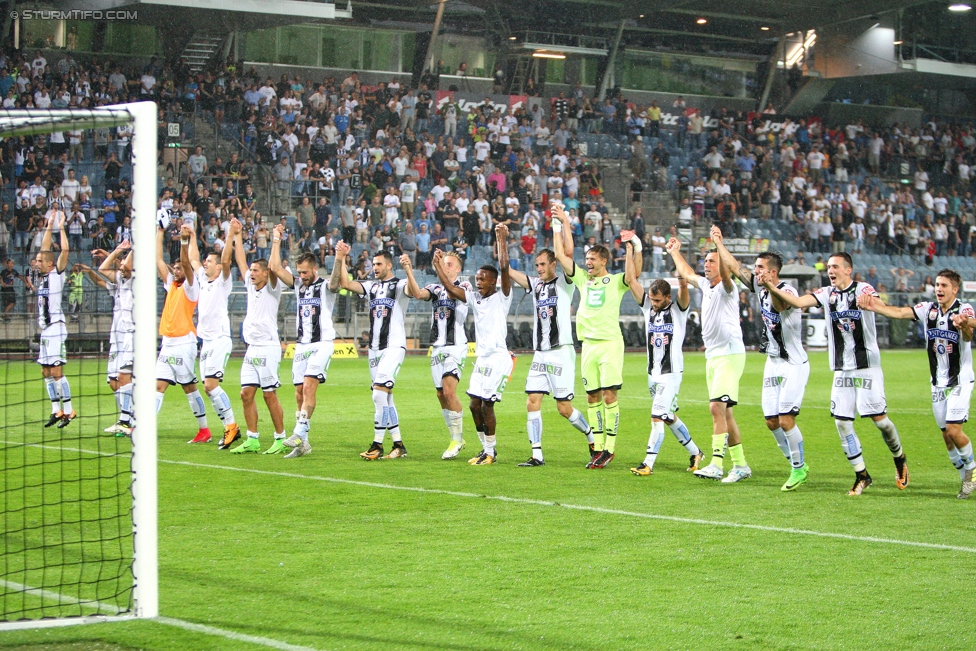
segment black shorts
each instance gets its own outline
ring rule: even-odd
[[[2,288],[0,291],[0,300],[4,309],[9,306],[16,304],[16,295],[14,290],[9,288]]]

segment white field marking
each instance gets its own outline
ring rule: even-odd
[[[219,465],[160,459],[161,463],[211,469],[232,471],[360,486],[390,490],[446,495],[467,498],[477,498],[512,503],[548,507],[559,507],[578,511],[707,526],[829,538],[853,541],[934,549],[976,554],[976,548],[951,545],[836,533],[802,529],[679,517],[549,501],[515,497],[486,495],[476,493],[396,485],[328,477],[304,475],[295,473],[223,466]]]
[[[951,551],[976,554],[976,548],[960,546],[838,533],[830,532],[744,523],[728,522],[629,511],[592,506],[505,496],[494,496],[468,492],[395,485],[338,478],[306,475],[295,473],[223,466],[222,465],[160,459],[160,463],[175,465],[242,472],[264,475],[361,486],[381,489],[444,495],[467,498],[475,498],[538,506],[567,508],[571,510],[680,523],[808,536]],[[27,445],[104,455],[108,453],[36,444]]]
[[[309,647],[295,645],[264,637],[244,634],[209,626],[172,618],[159,616],[152,621],[179,628],[189,631],[222,637],[231,640],[254,644],[284,651],[317,651]]]
[[[898,407],[896,414],[896,419],[898,414],[905,413],[931,415],[933,410],[920,408],[906,408]],[[679,403],[702,404],[710,404],[710,400],[683,398],[679,396]],[[628,400],[633,399],[644,401],[654,401],[651,396],[638,395],[636,396],[628,396]],[[740,401],[736,406],[762,407],[761,403],[756,403]],[[822,409],[829,414],[829,408],[825,405],[819,405],[815,406],[807,405],[806,410],[817,409]]]
[[[167,617],[158,617],[152,620],[165,625],[177,627],[188,631],[223,637],[227,639],[254,644],[284,651],[317,651],[309,647],[295,645],[264,637],[244,634],[204,625]],[[14,591],[26,593],[63,604],[74,604],[104,612],[110,612],[116,614],[121,612],[118,606],[93,600],[84,600],[54,592],[0,579],[0,585]],[[107,620],[95,617],[85,618],[70,618],[84,624],[86,620],[94,623]]]

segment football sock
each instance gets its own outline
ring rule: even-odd
[[[284,431],[280,432],[275,432],[274,435],[274,439],[277,440],[281,440],[285,439],[287,435]]]
[[[852,422],[844,420],[835,420],[835,424],[841,439],[842,448],[853,468],[857,472],[865,471],[865,464],[863,459],[861,445],[857,436]]]
[[[228,425],[235,424],[235,418],[232,406],[229,397],[223,389],[218,386],[213,391],[208,392],[213,408],[224,425]]]
[[[120,422],[126,424],[130,423],[133,416],[133,384],[130,383],[119,387],[118,394],[120,405]]]
[[[872,421],[881,432],[885,442],[894,457],[900,457],[903,453],[898,432],[896,427],[889,418],[885,417],[880,421]]]
[[[391,438],[394,443],[402,443],[398,415],[394,402],[394,398],[392,393],[387,394],[387,395],[388,412],[387,410],[387,427],[390,432]]]
[[[463,440],[463,412],[461,411],[453,412],[448,410],[449,418],[449,430],[453,440],[459,443]]]
[[[744,454],[744,449],[742,443],[741,443],[729,447],[729,453],[733,462],[733,467],[748,467]]]
[[[200,428],[207,428],[208,426],[205,409],[205,403],[199,391],[195,391],[186,395],[192,412],[197,419]]]
[[[296,417],[296,433],[302,441],[307,441],[309,436],[310,426],[309,418],[306,411],[302,410],[297,412]]]
[[[529,411],[527,417],[527,430],[532,452],[533,459],[543,460],[542,447],[543,422],[542,420],[541,411]]]
[[[594,447],[596,451],[603,451],[605,444],[603,410],[603,401],[588,404],[588,421],[593,424]]]
[[[785,437],[789,450],[789,459],[793,468],[801,468],[805,465],[803,438],[798,426],[794,425],[794,427],[785,433]]]
[[[71,401],[71,394],[69,382],[67,377],[61,377],[59,383],[59,392],[62,405],[62,410],[65,414],[69,414],[73,411]]]
[[[114,395],[116,403],[120,416],[121,421],[121,398],[120,393],[121,387],[120,387],[114,391]]]
[[[453,432],[452,427],[451,416],[452,412],[448,409],[442,409],[442,416],[446,426],[453,439]]]
[[[51,404],[51,413],[54,414],[61,410],[60,403],[60,398],[58,394],[58,386],[55,378],[47,377],[45,380],[45,384]]]
[[[724,462],[725,450],[728,437],[728,433],[712,434],[712,458],[709,464],[723,469]]]
[[[669,426],[673,434],[682,446],[687,450],[690,455],[699,455],[701,451],[692,439],[689,430],[681,420],[676,418]]]
[[[372,397],[374,405],[374,442],[378,444],[382,444],[384,440],[387,426],[388,411],[387,404],[387,394],[374,388],[372,392]]]
[[[156,396],[156,413],[158,414],[163,404],[165,394],[157,391]]]
[[[574,408],[568,419],[569,423],[575,428],[586,435],[588,443],[593,443],[594,441],[593,431],[580,411]]]
[[[496,439],[496,435],[485,435],[485,452],[490,456],[495,457],[496,455],[495,449]]]
[[[605,425],[604,423],[606,441],[604,449],[612,454],[615,450],[616,436],[618,428],[620,414],[618,401],[611,403],[606,403],[604,407]]]
[[[976,460],[974,456],[972,444],[971,442],[963,448],[959,450],[960,457],[964,465],[964,470],[969,470],[976,469]]]
[[[954,446],[947,448],[947,450],[950,461],[959,473],[961,478],[963,478],[965,473],[964,464],[960,455],[960,451]]]
[[[485,431],[482,425],[482,429],[477,429],[478,436],[482,446],[482,449],[485,449],[487,445],[486,440],[486,435]]]
[[[651,431],[649,436],[644,464],[653,469],[658,453],[664,439],[664,423],[660,421],[653,421]]]
[[[247,438],[252,439],[258,439],[259,437],[259,433],[257,432],[253,432],[247,429],[246,434]]]
[[[770,431],[772,434],[777,444],[781,451],[788,460],[790,459],[790,450],[787,442],[785,433],[782,427],[778,427]]]

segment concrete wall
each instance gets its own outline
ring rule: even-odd
[[[885,74],[890,74],[899,71],[899,65],[895,55],[894,39],[896,39],[892,14],[886,14],[877,21],[862,19],[817,30],[817,41],[813,49],[814,55],[813,69],[823,77],[830,78]],[[879,26],[871,27],[875,22],[879,22]]]

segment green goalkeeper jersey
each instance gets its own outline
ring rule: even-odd
[[[612,274],[591,278],[585,269],[575,265],[574,272],[570,279],[579,289],[581,297],[576,319],[577,335],[581,341],[592,340],[622,340],[620,325],[620,303],[629,288],[624,279],[624,274]]]

